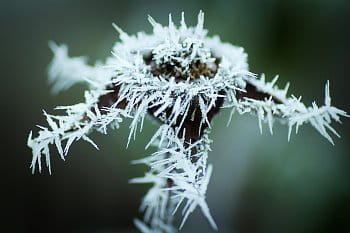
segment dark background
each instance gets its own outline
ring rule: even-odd
[[[143,175],[146,167],[129,165],[131,160],[143,157],[151,152],[143,149],[156,127],[149,122],[148,126],[129,149],[125,149],[128,126],[127,122],[117,132],[111,131],[108,136],[92,134],[101,149],[97,151],[85,143],[76,143],[72,148],[66,162],[60,160],[56,152],[52,154],[53,174],[44,173],[32,175],[30,170],[31,152],[26,146],[26,140],[30,129],[36,132],[35,124],[44,124],[41,109],[51,112],[56,105],[68,105],[82,101],[84,86],[77,86],[57,96],[50,95],[50,87],[47,83],[47,66],[53,56],[47,46],[49,40],[69,44],[71,56],[88,55],[91,62],[108,56],[117,36],[111,25],[113,21],[130,34],[143,30],[150,32],[151,28],[146,19],[148,13],[161,23],[166,24],[168,13],[172,13],[175,19],[179,20],[181,11],[185,11],[188,24],[193,25],[200,8],[205,12],[205,25],[211,35],[219,34],[223,40],[244,47],[249,55],[250,71],[257,73],[266,73],[268,78],[280,73],[280,87],[290,80],[290,93],[300,94],[308,105],[314,99],[323,104],[324,84],[329,78],[334,105],[349,112],[350,18],[350,2],[333,0],[307,1],[296,0],[292,1],[265,0],[243,1],[143,1],[139,0],[119,1],[77,1],[60,0],[0,1],[0,17],[1,111],[1,201],[0,210],[1,232],[76,233],[136,232],[131,221],[136,216],[141,199],[148,187],[128,184],[128,179]],[[221,232],[254,233],[269,233],[350,232],[350,157],[349,153],[350,121],[344,118],[344,125],[334,125],[343,138],[335,140],[334,147],[309,126],[302,127],[298,135],[293,135],[291,142],[287,143],[287,127],[276,124],[272,137],[265,126],[263,136],[259,133],[257,121],[254,117],[236,115],[231,125],[226,129],[228,113],[224,111],[215,119],[212,137],[214,141],[209,161],[214,164],[214,172],[208,190],[208,203]],[[188,220],[182,232],[213,232],[198,209]]]

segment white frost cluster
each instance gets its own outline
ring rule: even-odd
[[[70,146],[75,141],[82,139],[97,147],[87,134],[94,130],[107,134],[107,126],[117,127],[124,117],[132,118],[128,143],[142,127],[150,109],[156,109],[152,115],[160,120],[160,126],[146,147],[152,145],[158,147],[158,151],[146,158],[132,162],[145,164],[150,167],[150,171],[146,173],[144,177],[132,179],[131,183],[153,183],[152,187],[143,199],[141,210],[145,212],[144,220],[135,220],[135,225],[143,232],[176,232],[173,222],[173,216],[181,206],[183,217],[180,229],[190,214],[198,206],[213,228],[217,229],[206,202],[206,192],[213,166],[206,164],[211,141],[208,137],[211,128],[208,114],[216,105],[218,98],[224,98],[224,108],[229,108],[241,114],[252,113],[258,116],[260,130],[262,130],[262,122],[267,122],[271,132],[275,120],[287,121],[289,128],[289,135],[294,125],[296,129],[304,123],[309,123],[333,144],[329,131],[339,136],[330,125],[332,120],[339,121],[340,116],[348,116],[345,112],[331,106],[328,81],[325,93],[325,105],[320,107],[313,103],[311,107],[306,107],[299,98],[287,96],[288,85],[283,89],[279,89],[275,86],[276,78],[271,82],[266,82],[263,74],[259,80],[248,69],[247,56],[243,49],[220,41],[219,36],[207,37],[207,30],[203,29],[204,15],[201,11],[198,16],[198,24],[194,27],[187,27],[183,14],[180,26],[174,25],[170,14],[168,26],[162,26],[149,16],[149,20],[154,29],[152,35],[141,32],[136,35],[129,35],[114,25],[120,35],[120,42],[116,43],[109,58],[103,63],[98,63],[94,66],[89,66],[85,57],[69,57],[67,47],[63,45],[49,44],[55,55],[49,70],[49,80],[54,83],[54,93],[64,90],[79,82],[89,83],[90,90],[85,92],[85,102],[70,106],[56,108],[65,111],[65,115],[61,116],[49,115],[44,111],[49,127],[39,126],[40,130],[38,136],[33,138],[31,132],[28,139],[28,146],[32,149],[33,157],[31,166],[34,173],[37,166],[41,172],[41,156],[45,157],[46,163],[51,174],[49,145],[54,144],[63,160],[66,156]],[[213,78],[202,75],[196,79],[178,80],[171,76],[160,74],[155,76],[152,72],[152,66],[144,61],[144,57],[152,54],[152,62],[157,65],[168,64],[178,64],[181,68],[178,72],[185,74],[191,71],[191,64],[197,62],[212,67],[220,59]],[[201,116],[200,127],[207,125],[199,139],[194,141],[189,141],[185,139],[186,130],[180,131],[195,98],[198,103]],[[270,98],[258,99],[244,97],[238,98],[238,93],[245,93],[247,85],[254,86],[256,91],[266,94]],[[99,106],[101,99],[117,90],[118,99],[108,106]],[[169,114],[164,113],[166,109],[172,109]]]
[[[149,222],[151,214],[154,214],[151,223],[152,229],[160,229],[166,232],[174,232],[173,229],[166,230],[162,227],[166,221],[169,221],[183,202],[187,202],[182,211],[183,219],[179,229],[182,228],[190,213],[199,205],[203,213],[207,218],[214,229],[218,229],[211,215],[207,204],[205,200],[205,196],[212,170],[212,165],[207,166],[207,159],[211,141],[208,137],[207,131],[201,140],[186,147],[186,143],[184,138],[180,138],[175,135],[173,130],[165,125],[162,125],[156,133],[158,139],[151,142],[160,149],[150,156],[140,160],[133,161],[134,164],[142,163],[147,165],[152,169],[142,178],[136,178],[131,180],[132,183],[146,183],[153,182],[154,186],[149,191],[142,202],[141,210],[146,210],[145,215],[146,222]],[[166,187],[170,179],[173,185]],[[197,157],[196,162],[191,161],[192,157]],[[142,224],[139,220],[137,225]],[[194,154],[193,151],[199,151]]]

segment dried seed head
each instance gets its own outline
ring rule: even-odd
[[[198,59],[194,59],[188,64],[184,66],[178,61],[180,59],[173,59],[173,60],[161,63],[157,63],[153,58],[153,54],[148,54],[143,57],[145,64],[151,66],[150,71],[155,77],[162,76],[168,79],[174,78],[176,82],[188,80],[192,81],[201,77],[201,76],[211,78],[213,78],[217,72],[220,60],[219,58],[211,57],[213,61],[209,61],[205,63]],[[186,57],[182,55],[181,59],[186,59]]]
[[[108,126],[117,127],[124,117],[132,118],[128,142],[143,125],[145,117],[150,114],[160,121],[161,125],[145,148],[152,144],[158,147],[158,151],[149,156],[133,163],[144,163],[152,169],[144,177],[133,179],[132,183],[154,183],[143,201],[142,208],[145,212],[144,222],[134,221],[142,232],[162,232],[171,233],[175,232],[171,224],[174,213],[182,203],[186,202],[183,212],[184,217],[180,229],[192,211],[199,206],[213,228],[217,228],[206,202],[206,192],[213,166],[206,164],[211,141],[208,137],[211,119],[224,107],[241,114],[250,113],[257,115],[260,131],[262,131],[262,122],[267,121],[271,134],[274,121],[281,119],[288,122],[289,136],[293,127],[297,129],[304,123],[310,123],[320,134],[333,143],[329,132],[339,136],[331,126],[332,120],[340,122],[340,116],[348,116],[345,112],[331,105],[328,81],[325,90],[325,105],[320,107],[314,103],[309,107],[303,104],[299,98],[287,96],[288,84],[283,90],[275,86],[277,78],[267,83],[263,74],[259,80],[248,70],[247,55],[242,48],[221,41],[218,36],[208,37],[207,32],[203,27],[204,14],[199,12],[197,27],[187,27],[183,16],[179,27],[175,26],[170,15],[168,26],[162,26],[149,16],[149,20],[153,27],[153,33],[147,34],[141,32],[134,36],[129,36],[116,26],[121,40],[116,43],[112,52],[114,56],[109,57],[103,65],[98,63],[94,66],[87,65],[85,57],[69,58],[67,47],[49,43],[55,55],[49,70],[50,81],[55,83],[54,88],[55,92],[66,89],[78,82],[88,82],[91,88],[85,92],[85,102],[70,106],[57,108],[67,112],[62,116],[53,116],[44,112],[49,127],[40,127],[39,135],[33,139],[31,132],[27,143],[33,153],[32,165],[33,172],[37,165],[41,171],[41,157],[45,156],[47,166],[51,172],[49,145],[54,144],[63,160],[72,143],[80,138],[98,147],[87,135],[94,129],[105,134]],[[66,145],[62,148],[62,141],[66,141]]]

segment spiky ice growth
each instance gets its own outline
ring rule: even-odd
[[[64,160],[73,142],[82,139],[98,147],[87,135],[94,130],[106,134],[108,125],[117,128],[124,118],[132,118],[128,143],[142,127],[146,116],[150,115],[161,123],[146,148],[152,145],[159,149],[148,157],[132,162],[149,165],[150,169],[144,177],[132,179],[131,183],[154,183],[152,187],[143,199],[141,210],[145,212],[143,221],[136,219],[134,224],[143,232],[176,232],[173,222],[173,216],[182,205],[183,219],[179,227],[182,228],[190,213],[199,207],[213,228],[217,229],[206,202],[206,192],[213,166],[206,164],[211,141],[208,136],[211,128],[210,122],[221,108],[229,108],[241,114],[250,113],[257,115],[261,132],[263,122],[267,122],[271,133],[273,124],[275,120],[287,121],[289,128],[288,140],[293,126],[297,129],[302,124],[309,123],[333,144],[329,131],[339,136],[330,125],[333,120],[340,122],[340,116],[349,117],[345,112],[331,105],[328,81],[325,92],[325,105],[320,107],[313,103],[311,107],[304,106],[300,98],[286,96],[289,84],[283,89],[278,89],[275,85],[277,77],[271,82],[266,82],[263,75],[259,79],[248,69],[247,56],[243,49],[221,41],[218,36],[208,37],[207,32],[203,27],[204,14],[200,11],[196,27],[187,27],[182,13],[181,26],[175,26],[169,14],[169,26],[162,26],[149,16],[149,21],[154,29],[152,35],[141,32],[131,37],[114,24],[121,37],[112,50],[112,55],[103,63],[98,63],[94,66],[89,66],[85,57],[69,58],[67,46],[49,43],[54,55],[49,72],[49,79],[54,85],[54,93],[67,89],[76,83],[85,82],[90,88],[85,94],[85,102],[70,106],[56,108],[67,113],[61,116],[49,115],[44,111],[49,127],[41,127],[38,136],[33,138],[31,132],[28,139],[28,146],[32,149],[33,157],[31,165],[33,173],[37,166],[41,172],[42,155],[51,174],[49,146],[54,143],[62,159]]]

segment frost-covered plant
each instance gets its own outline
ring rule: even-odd
[[[173,225],[173,216],[181,206],[183,217],[180,230],[191,212],[198,206],[213,228],[217,229],[206,202],[206,191],[212,171],[212,165],[206,165],[211,142],[209,135],[211,128],[210,122],[221,108],[228,108],[241,114],[248,113],[257,115],[261,132],[263,122],[267,122],[271,133],[273,124],[277,120],[287,122],[289,129],[288,140],[294,125],[296,129],[304,123],[309,123],[323,136],[333,144],[329,132],[339,136],[330,125],[332,119],[340,123],[340,116],[348,116],[345,112],[331,105],[328,81],[325,88],[325,104],[320,107],[314,103],[309,107],[305,106],[298,97],[287,97],[288,83],[283,90],[274,85],[278,77],[267,83],[263,74],[260,78],[248,70],[247,55],[242,48],[221,42],[218,36],[208,37],[207,30],[203,29],[204,15],[201,11],[198,16],[198,24],[194,27],[187,27],[183,14],[180,26],[175,26],[169,14],[169,26],[162,26],[149,16],[149,21],[153,27],[153,34],[147,34],[140,32],[132,36],[128,35],[115,25],[121,40],[116,43],[109,58],[104,63],[88,66],[85,57],[68,57],[67,46],[49,43],[54,55],[49,71],[49,80],[54,84],[53,91],[57,92],[67,89],[79,82],[86,82],[90,88],[85,93],[85,102],[70,106],[56,108],[67,112],[62,116],[51,115],[44,112],[49,127],[40,127],[39,135],[33,138],[31,132],[28,139],[28,146],[32,149],[33,157],[31,165],[33,173],[38,166],[40,172],[42,167],[41,162],[44,155],[48,169],[51,174],[49,145],[54,143],[63,161],[72,143],[80,139],[84,140],[99,148],[87,135],[94,129],[106,135],[108,125],[116,129],[124,118],[132,118],[128,143],[135,137],[137,130],[141,130],[146,116],[150,115],[161,124],[147,146],[155,146],[159,149],[148,157],[132,162],[136,164],[146,164],[151,168],[144,177],[132,179],[131,183],[152,183],[153,187],[148,192],[142,201],[141,210],[145,212],[143,221],[135,220],[136,226],[143,232],[175,232]]]

